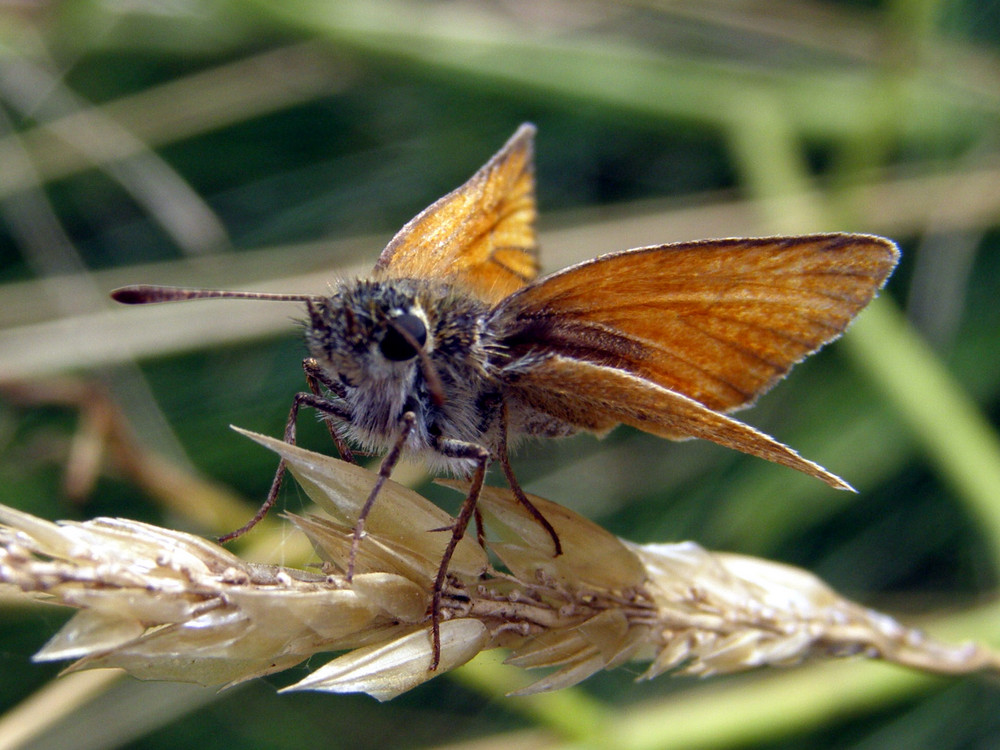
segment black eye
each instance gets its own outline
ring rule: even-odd
[[[380,350],[385,357],[392,361],[403,361],[411,359],[416,356],[418,352],[411,342],[423,347],[427,337],[426,327],[420,318],[411,314],[403,314],[392,319],[379,345]]]

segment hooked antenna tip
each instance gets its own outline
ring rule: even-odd
[[[110,297],[116,301],[123,304],[142,304],[151,300],[147,287],[139,286],[126,286],[114,290],[110,293]]]

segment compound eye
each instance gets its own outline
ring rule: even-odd
[[[424,322],[417,316],[410,314],[402,314],[392,319],[379,345],[380,352],[389,360],[399,362],[408,360],[417,356],[418,348],[422,348],[426,341],[427,331]]]

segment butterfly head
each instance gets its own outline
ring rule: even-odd
[[[329,297],[316,298],[308,303],[307,342],[310,353],[331,377],[349,388],[367,387],[390,382],[403,383],[411,381],[433,348],[433,336],[427,314],[412,292],[403,285],[368,280],[342,286]]]

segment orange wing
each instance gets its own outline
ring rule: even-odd
[[[507,363],[503,372],[509,397],[581,429],[602,432],[622,423],[670,439],[703,438],[804,472],[840,489],[850,489],[844,481],[770,437],[720,412],[746,406],[783,376],[796,362],[838,336],[884,283],[899,257],[891,241],[869,236],[836,234],[804,237],[706,241],[626,251],[574,266],[526,287],[498,305],[490,322]]]
[[[727,411],[746,406],[786,374],[793,365],[839,335],[882,286],[898,260],[898,251],[890,240],[866,235],[831,234],[799,237],[717,240],[652,247],[611,254],[565,269],[520,290],[496,306],[490,326],[499,332],[511,362],[533,354],[552,353],[626,371],[694,400],[715,411]],[[531,373],[524,373],[520,382],[530,383]]]
[[[850,485],[817,464],[801,457],[797,452],[752,427],[700,404],[692,399],[621,370],[558,355],[546,358],[534,367],[527,378],[518,382],[514,391],[519,399],[536,409],[588,430],[600,433],[619,424],[626,424],[658,436],[673,439],[694,437],[708,440],[803,472],[839,489],[851,490]]]
[[[534,188],[533,149],[534,125],[523,124],[498,153],[462,186],[437,201],[405,225],[384,249],[375,266],[376,275],[385,278],[425,278],[456,282],[487,302],[498,302],[534,279],[538,272],[538,249],[534,226],[537,214]]]

